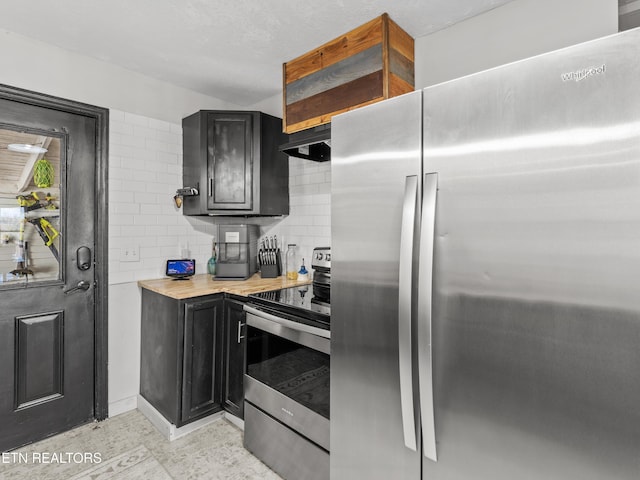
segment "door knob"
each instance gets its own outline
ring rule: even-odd
[[[79,281],[77,285],[69,290],[65,290],[64,293],[67,294],[80,290],[87,291],[90,287],[90,283],[86,281],[82,280],[83,281]]]

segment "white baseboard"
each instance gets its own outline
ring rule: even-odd
[[[190,423],[181,427],[177,427],[171,423],[147,401],[140,395],[138,395],[138,403],[137,408],[158,430],[162,435],[170,441],[172,441],[191,433],[196,430],[219,420],[224,417],[224,412],[220,412]]]
[[[239,428],[240,430],[244,431],[244,421],[241,419],[225,411],[224,416],[225,420]]]
[[[109,403],[108,410],[108,416],[113,417],[126,412],[137,409],[138,403],[138,395],[134,395],[114,402]]]

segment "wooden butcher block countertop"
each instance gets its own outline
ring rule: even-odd
[[[197,274],[187,280],[175,280],[167,278],[138,281],[138,286],[149,290],[178,300],[219,293],[229,293],[244,296],[255,293],[302,285],[311,283],[311,281],[296,281],[288,280],[283,276],[272,278],[261,278],[259,274],[255,274],[247,280],[240,281],[236,280],[215,280],[208,274]]]

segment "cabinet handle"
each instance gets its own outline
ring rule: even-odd
[[[213,189],[213,179],[214,178],[210,177],[208,183],[208,196],[211,197],[212,197]]]
[[[246,325],[246,323],[242,323],[241,321],[238,321],[238,328],[237,330],[238,334],[237,339],[237,343],[240,344],[242,339],[246,337],[241,335],[241,331],[242,327]]]

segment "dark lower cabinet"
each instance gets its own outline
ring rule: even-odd
[[[244,314],[241,300],[225,299],[225,294],[211,295],[182,300],[177,300],[143,288],[142,293],[140,394],[169,421],[178,427],[224,409],[241,418],[243,413],[244,334]]]
[[[185,302],[184,341],[181,422],[185,423],[220,409],[222,370],[222,349],[221,339],[223,323],[223,297],[198,301]]]
[[[246,330],[245,315],[243,308],[244,302],[226,298],[225,303],[224,364],[224,374],[223,401],[224,409],[240,418],[244,418],[244,397],[243,378],[245,367],[245,334]]]

